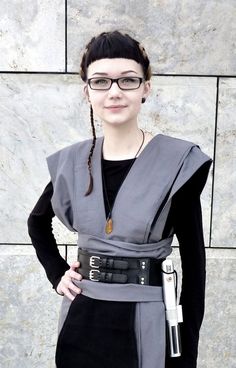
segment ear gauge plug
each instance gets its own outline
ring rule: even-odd
[[[143,97],[141,101],[141,103],[145,103],[146,99],[146,98]]]

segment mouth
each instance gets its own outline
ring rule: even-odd
[[[105,106],[105,109],[113,110],[117,110],[122,109],[128,107],[124,105],[111,105],[109,106]]]

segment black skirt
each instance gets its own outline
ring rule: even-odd
[[[58,338],[56,353],[56,368],[138,368],[138,359],[136,339],[134,329],[135,307],[136,302],[127,302],[107,301],[92,299],[79,293],[71,304],[66,318]]]

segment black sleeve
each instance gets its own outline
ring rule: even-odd
[[[53,234],[52,227],[52,219],[55,215],[52,208],[51,201],[52,196],[53,192],[53,187],[51,181],[46,187],[35,206],[30,215],[27,222],[28,226],[28,232],[31,239],[34,247],[36,251],[37,256],[40,262],[43,266],[49,280],[52,284],[55,290],[61,278],[69,267],[66,261],[62,257],[59,252],[55,238]]]
[[[210,162],[206,162],[176,194],[173,198],[170,213],[168,217],[168,222],[172,224],[179,243],[182,271],[182,289],[180,297],[180,303],[183,309],[183,323],[180,324],[182,345],[182,355],[178,358],[170,358],[167,356],[166,368],[196,368],[197,364],[199,333],[204,313],[205,289],[205,252],[202,223],[202,217],[200,195],[205,184],[209,172]]]

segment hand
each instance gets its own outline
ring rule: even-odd
[[[73,282],[73,279],[80,281],[82,279],[82,275],[74,270],[80,266],[80,262],[76,261],[71,264],[70,269],[65,272],[64,276],[62,276],[61,280],[58,285],[56,289],[56,290],[58,294],[67,296],[72,302],[75,298],[71,291],[73,291],[76,295],[80,293],[81,293],[81,289],[76,286]]]

